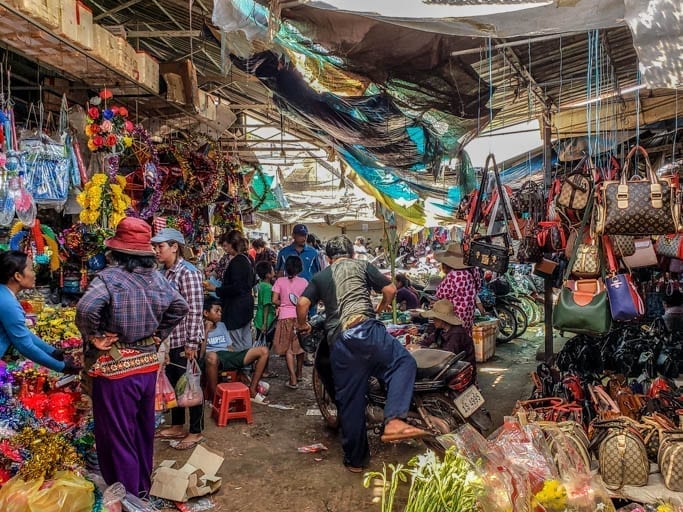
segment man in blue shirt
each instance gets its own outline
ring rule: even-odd
[[[285,261],[290,255],[295,255],[301,258],[303,265],[303,269],[299,276],[304,278],[309,282],[314,274],[321,270],[318,258],[318,251],[306,243],[308,232],[306,225],[302,224],[296,224],[293,229],[292,234],[293,241],[290,245],[283,248],[279,251],[276,267],[277,276],[282,278],[285,274]]]

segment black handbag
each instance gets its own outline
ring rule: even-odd
[[[489,153],[484,168],[482,178],[474,209],[474,215],[471,223],[465,234],[463,242],[464,260],[467,265],[481,268],[499,273],[505,273],[508,269],[510,258],[514,252],[507,229],[508,223],[512,216],[507,203],[494,155]],[[498,189],[503,215],[503,227],[505,231],[499,233],[483,235],[479,234],[479,230],[482,217],[482,197],[487,193],[487,184],[489,177],[489,167],[492,161],[492,170],[495,180],[495,185]],[[489,222],[495,222],[494,218]]]

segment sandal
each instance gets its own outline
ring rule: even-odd
[[[288,382],[284,385],[290,389],[296,390],[299,387],[298,384],[292,384]]]
[[[169,440],[176,440],[185,438],[187,435],[187,433],[183,432],[176,434],[164,434],[164,430],[156,431],[154,436],[156,439]]]
[[[203,443],[206,439],[203,437],[199,439],[194,441],[189,441],[181,440],[171,441],[170,446],[177,450],[187,450],[195,447],[199,444]]]
[[[272,371],[267,374],[262,376],[263,379],[278,378],[279,376],[280,375],[276,372]]]

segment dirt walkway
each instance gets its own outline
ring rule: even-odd
[[[380,507],[372,503],[373,491],[362,487],[362,476],[347,472],[342,464],[342,453],[337,435],[324,428],[321,416],[307,416],[308,410],[317,411],[310,381],[310,368],[305,368],[305,381],[297,391],[286,388],[284,358],[272,358],[271,369],[280,373],[280,378],[271,380],[270,403],[294,407],[290,410],[282,410],[262,405],[253,405],[254,423],[248,426],[244,421],[236,421],[223,428],[217,427],[207,407],[205,436],[207,440],[205,446],[223,451],[226,459],[220,472],[224,485],[214,497],[219,510],[226,512],[259,512],[282,511],[315,512],[376,512]],[[530,389],[529,373],[535,368],[535,354],[542,337],[535,336],[535,330],[530,330],[525,338],[497,347],[496,357],[479,367],[480,385],[496,425],[500,425],[505,414],[509,414],[516,400],[528,396]],[[377,435],[371,434],[370,439],[372,455],[371,470],[382,471],[382,463],[406,462],[412,456],[426,450],[423,444],[415,442],[384,446]],[[179,452],[170,448],[167,442],[156,441],[155,463],[165,459],[175,459],[182,463],[189,457],[189,452]],[[329,451],[313,454],[299,454],[296,448],[322,442]]]

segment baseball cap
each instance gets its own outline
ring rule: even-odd
[[[185,241],[184,237],[181,232],[176,229],[172,228],[163,228],[158,234],[151,239],[151,243],[160,243],[165,242],[174,241],[181,245],[185,245]]]
[[[291,232],[295,235],[308,235],[308,230],[305,224],[296,224]]]

